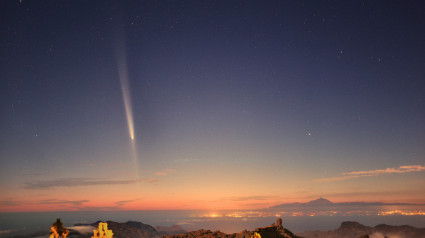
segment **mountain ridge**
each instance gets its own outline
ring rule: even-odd
[[[303,203],[298,202],[292,203],[284,203],[269,207],[267,209],[283,208],[292,207],[309,207],[330,206],[397,206],[416,205],[425,205],[425,204],[400,203],[394,203],[372,202],[365,202],[361,201],[357,202],[345,202],[335,203],[330,201],[330,200],[320,197],[320,198]]]

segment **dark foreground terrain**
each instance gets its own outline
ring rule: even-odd
[[[417,228],[410,226],[406,225],[400,226],[394,226],[382,224],[374,227],[365,226],[357,222],[351,222],[347,221],[342,223],[340,227],[334,230],[326,231],[307,231],[296,234],[306,238],[356,238],[360,237],[379,238],[425,238],[425,228]]]
[[[108,221],[108,229],[112,230],[114,234],[113,238],[151,238],[155,237],[174,238],[192,238],[196,237],[209,238],[297,238],[387,238],[425,238],[425,228],[417,228],[410,226],[392,226],[383,224],[372,227],[365,226],[356,222],[343,222],[340,227],[334,230],[326,231],[307,231],[295,234],[282,226],[280,218],[277,223],[270,226],[258,228],[253,231],[249,231],[245,230],[238,233],[227,234],[220,231],[202,230],[204,229],[187,232],[179,226],[170,226],[172,227],[158,226],[154,227],[140,222],[130,221],[123,223]],[[90,224],[77,224],[73,227],[69,228],[70,232],[68,238],[91,238],[93,235],[93,231],[98,225],[100,221]],[[48,230],[27,235],[13,236],[13,238],[35,238],[48,237]]]
[[[279,218],[277,221],[277,225],[273,224],[267,227],[258,228],[253,231],[249,231],[245,230],[239,233],[227,234],[219,231],[201,230],[194,231],[183,234],[174,235],[170,236],[164,236],[167,238],[192,238],[196,237],[211,238],[215,237],[220,238],[252,238],[250,237],[257,238],[263,237],[276,238],[302,238],[295,235],[290,231],[282,227],[282,220]]]
[[[107,221],[108,225],[108,229],[114,232],[113,238],[151,238],[155,237],[174,238],[187,238],[196,237],[211,238],[215,237],[220,238],[249,238],[253,237],[257,238],[261,237],[280,238],[299,238],[281,225],[281,219],[278,218],[277,225],[274,224],[270,226],[258,228],[253,231],[249,231],[245,230],[239,233],[227,234],[220,231],[200,230],[188,232],[184,230],[179,226],[174,226],[168,227],[160,226],[154,227],[140,222],[130,221],[124,223],[120,223],[111,221]],[[97,228],[100,221],[90,224],[77,224],[73,227],[68,228],[70,232],[68,236],[70,238],[91,238],[93,234],[93,230]],[[35,238],[48,237],[48,231],[44,232],[39,232],[29,235],[14,236],[13,238]]]

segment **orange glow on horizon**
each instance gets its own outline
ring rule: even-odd
[[[44,190],[27,190],[28,199],[14,200],[9,204],[0,202],[0,212],[73,211],[119,211],[142,210],[191,210],[214,211],[204,215],[211,217],[231,217],[235,218],[279,216],[302,216],[312,215],[316,216],[329,215],[343,215],[341,210],[334,209],[327,211],[318,211],[278,210],[257,210],[284,203],[300,202],[304,203],[312,200],[311,198],[299,197],[295,195],[287,195],[284,199],[274,196],[254,196],[250,194],[244,194],[239,197],[235,196],[242,191],[227,192],[226,196],[214,193],[217,189],[205,190],[199,185],[202,190],[198,189],[197,181],[192,182],[199,193],[193,192],[191,188],[182,187],[177,194],[172,190],[165,190],[174,188],[163,186],[168,182],[173,180],[177,172],[171,174],[158,177],[159,183],[148,182],[124,184],[117,186],[82,186],[77,188],[69,187],[62,188],[60,193],[55,193],[55,199],[46,199],[46,195],[40,197],[40,192],[44,193]],[[378,214],[376,210],[371,213],[367,211],[344,211],[345,215],[354,214]],[[423,207],[421,213],[412,213],[409,209],[400,215],[423,215]],[[387,215],[386,210],[396,210],[395,207],[382,207],[383,215]],[[346,200],[339,201],[332,198],[327,198],[334,203],[345,202]],[[364,198],[359,201],[375,201],[377,200]],[[398,202],[404,199],[393,198]],[[221,210],[230,211],[222,214]],[[155,169],[151,176],[155,176]],[[420,205],[420,201],[413,201]],[[54,193],[55,187],[50,192]]]

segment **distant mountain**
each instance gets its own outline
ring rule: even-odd
[[[268,208],[272,209],[279,208],[301,207],[316,207],[329,206],[327,207],[334,206],[385,206],[396,205],[400,206],[405,205],[425,205],[425,204],[420,204],[398,203],[393,203],[371,202],[352,202],[338,203],[334,203],[324,198],[321,198],[314,200],[304,203],[298,203],[300,202],[292,203],[285,203],[270,207]]]
[[[334,204],[332,202],[328,200],[323,198],[321,198],[305,203],[305,205],[314,205],[312,206],[319,205],[330,205]]]
[[[403,226],[394,226],[382,224],[374,227],[365,226],[357,222],[352,222],[348,221],[342,223],[338,229],[327,231],[307,231],[296,234],[306,238],[349,238],[372,237],[382,238],[387,237],[410,238],[425,238],[425,228],[417,228],[410,226],[405,225]]]
[[[331,206],[335,204],[324,198],[320,198],[315,200],[314,200],[304,203],[297,202],[295,203],[285,203],[278,205],[270,207],[271,208],[279,208],[298,207],[306,207],[325,206]]]

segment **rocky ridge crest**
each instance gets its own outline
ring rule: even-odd
[[[282,220],[280,217],[277,221],[277,225],[273,224],[270,226],[258,228],[253,231],[249,231],[245,230],[239,233],[227,234],[220,231],[203,230],[203,229],[182,234],[175,235],[171,236],[163,236],[163,238],[193,238],[197,237],[206,238],[249,238],[253,237],[270,238],[302,238],[295,235],[290,231],[282,227]]]

